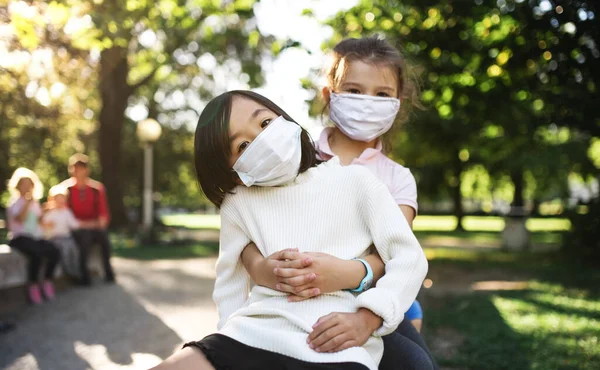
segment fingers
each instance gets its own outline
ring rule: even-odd
[[[298,252],[298,250],[297,249],[293,250],[287,249],[279,252],[278,259],[281,260],[296,260],[306,258],[307,256],[306,254]]]
[[[313,331],[318,330],[322,331],[309,343],[309,346],[318,352],[330,350],[337,347],[350,339],[347,335],[346,328],[333,318],[316,327]]]
[[[288,296],[288,301],[291,302],[298,302],[315,297],[321,294],[320,290],[317,288],[308,288],[310,289],[305,289],[299,292],[292,292],[292,295]]]
[[[339,352],[349,348],[358,346],[358,343],[353,339],[349,339],[337,347],[331,349],[326,351],[321,347],[318,352],[326,352],[330,353]]]
[[[315,348],[315,352],[338,352],[342,350],[351,346],[354,341],[348,332],[341,331],[335,336],[327,341],[327,342],[320,346]]]
[[[277,273],[274,274],[278,276],[277,281],[284,284],[290,285],[296,287],[301,287],[306,285],[316,280],[316,273],[311,273],[290,277],[281,277],[281,275]],[[303,271],[301,270],[293,270],[296,271]],[[304,289],[298,289],[299,291]],[[278,270],[280,269],[275,269]]]
[[[291,268],[279,267],[279,264],[273,271],[275,275],[280,277],[283,278],[289,278],[307,274],[307,272],[300,268],[301,269],[295,268]]]
[[[296,248],[286,248],[288,249],[281,250],[274,253],[269,256],[268,258],[278,260],[283,260],[283,254],[289,252],[291,253],[298,252],[298,249]]]
[[[299,302],[313,298],[315,296],[311,297],[304,297],[293,295],[291,295],[287,297],[289,303],[290,302]]]
[[[312,259],[307,257],[304,258],[292,260],[278,260],[278,262],[277,266],[281,268],[296,269],[302,269],[311,265],[312,263]]]
[[[313,331],[309,335],[307,339],[307,343],[313,342],[314,340],[326,330],[333,326],[335,326],[338,320],[336,320],[337,314],[335,312],[321,317],[313,326]]]

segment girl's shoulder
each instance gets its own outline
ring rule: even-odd
[[[382,153],[378,170],[378,174],[385,178],[383,182],[398,183],[415,183],[415,179],[410,169],[404,166],[397,162],[393,159]]]
[[[349,165],[345,166],[341,164],[339,157],[335,156],[329,160],[318,165],[314,170],[318,171],[326,177],[333,178],[340,178],[346,181],[352,178],[361,179],[373,179],[374,177],[373,173],[367,168],[361,165]]]

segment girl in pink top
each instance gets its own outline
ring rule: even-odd
[[[59,252],[55,246],[49,242],[42,239],[43,234],[40,224],[42,213],[39,201],[43,194],[43,186],[34,172],[26,168],[18,168],[9,181],[8,186],[12,196],[7,212],[8,227],[10,239],[9,243],[10,247],[25,255],[28,259],[28,292],[30,301],[34,304],[42,303],[42,292],[46,299],[54,299],[54,288],[51,281],[54,275],[55,268],[60,258]],[[42,260],[46,260],[44,280],[39,284],[39,278]]]
[[[417,212],[417,192],[415,179],[409,170],[383,154],[382,136],[391,129],[394,123],[399,123],[412,105],[418,106],[418,90],[416,85],[409,77],[404,57],[384,39],[368,38],[343,40],[334,49],[333,62],[327,73],[328,85],[322,90],[333,126],[325,128],[316,144],[319,158],[326,161],[337,155],[344,165],[356,164],[366,166],[385,184],[411,226]],[[244,251],[242,258],[247,271],[257,284],[293,294],[290,300],[298,301],[342,289],[354,289],[361,284],[365,276],[365,268],[361,262],[341,260],[328,255],[317,253],[300,253],[294,248],[264,258],[254,245],[250,244]],[[334,315],[322,319],[324,325],[315,328],[309,339],[314,347],[320,351],[336,352],[355,345],[361,345],[371,333],[371,319],[368,314],[361,316],[345,317],[335,322]],[[399,328],[399,332],[429,352],[418,333],[406,322],[410,321],[420,331],[422,319],[422,310],[416,300]],[[385,266],[375,252],[365,258],[372,270],[376,282],[385,272]],[[398,359],[386,355],[395,351],[397,347],[391,340],[385,342],[385,350],[380,369],[393,368]],[[409,366],[420,367],[413,361]],[[436,363],[430,355],[431,363]]]

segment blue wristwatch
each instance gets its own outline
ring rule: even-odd
[[[353,260],[357,260],[363,264],[366,270],[366,275],[362,280],[359,285],[356,289],[352,289],[349,291],[357,293],[363,292],[369,289],[371,286],[373,282],[373,273],[371,268],[368,262],[362,259],[358,258],[354,258]]]

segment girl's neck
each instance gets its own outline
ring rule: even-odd
[[[332,133],[328,136],[328,141],[331,151],[340,158],[341,163],[344,165],[349,165],[354,159],[359,157],[366,149],[376,147],[378,138],[368,142],[354,140],[345,135],[338,127],[334,126]]]

